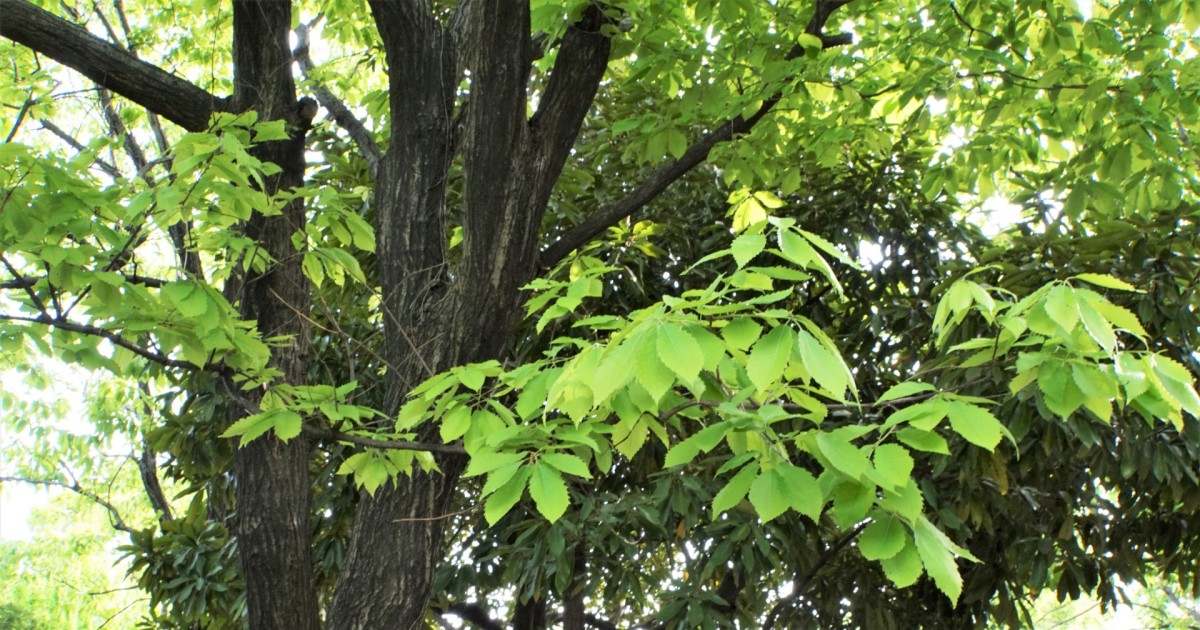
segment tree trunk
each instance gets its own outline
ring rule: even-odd
[[[302,435],[285,443],[270,433],[234,451],[237,507],[235,527],[246,590],[250,629],[316,630],[320,627],[311,553],[309,447]],[[281,172],[266,179],[267,194],[301,185],[304,178],[304,139],[314,112],[296,101],[288,42],[291,23],[290,0],[236,0],[233,4],[235,89],[234,106],[237,111],[256,110],[261,121],[285,119],[293,138],[255,147],[256,156],[281,166]],[[304,315],[309,309],[308,286],[291,235],[304,228],[306,217],[302,201],[292,201],[276,216],[253,216],[244,231],[277,262],[261,275],[249,274],[236,288],[241,317],[256,321],[263,338],[286,336],[291,342],[272,351],[272,365],[282,371],[284,383],[305,384],[308,359],[308,332]],[[256,411],[260,392],[247,392],[249,404],[231,405],[239,416]],[[227,391],[238,392],[239,385],[227,383]]]

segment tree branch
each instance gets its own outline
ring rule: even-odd
[[[229,99],[220,98],[179,77],[138,59],[128,52],[89,33],[82,27],[58,17],[35,6],[26,0],[0,0],[0,36],[10,39],[80,72],[100,85],[133,101],[191,131],[207,129],[212,112],[229,111]]]
[[[319,428],[308,425],[303,425],[302,430],[306,435],[327,440],[346,442],[367,447],[391,450],[423,451],[427,452],[451,455],[466,455],[467,453],[464,447],[458,444],[439,444],[415,442],[400,440],[383,440],[350,434],[332,430]]]
[[[344,103],[325,87],[310,77],[314,67],[309,51],[309,25],[301,23],[294,31],[298,42],[293,54],[305,78],[314,84],[313,90],[318,102],[330,112],[330,118],[348,133],[352,141],[356,144],[366,160],[372,177],[376,177],[381,154],[381,150],[370,131],[366,127],[363,122],[356,117]]]
[[[823,567],[862,532],[869,522],[864,522],[859,524],[840,538],[833,546],[825,549],[814,564],[808,571],[795,582],[793,590],[787,597],[781,598],[772,609],[768,615],[764,630],[772,630],[779,615],[785,606],[791,605],[805,594],[808,584]]]
[[[539,258],[539,267],[544,270],[551,267],[574,250],[590,241],[610,226],[645,206],[686,173],[706,160],[713,147],[749,131],[776,106],[783,96],[783,92],[776,92],[767,98],[756,112],[747,118],[740,115],[728,120],[691,145],[680,158],[668,160],[652,172],[643,183],[622,199],[593,213],[575,226],[569,229],[543,250]],[[824,49],[849,43],[849,34],[825,36],[822,31],[831,14],[852,0],[817,0],[814,13],[806,28],[806,33],[822,38]],[[804,54],[803,46],[795,45],[787,56],[788,60],[794,59]]]
[[[74,480],[70,483],[56,480],[42,479],[35,479],[11,476],[0,476],[0,482],[12,482],[49,487],[59,487],[76,493],[105,508],[109,514],[111,523],[114,528],[120,531],[132,534],[137,532],[132,527],[128,526],[115,506],[95,493],[82,488],[78,482]]]
[[[530,122],[536,138],[546,155],[545,163],[552,168],[561,168],[577,136],[581,125],[594,100],[597,89],[607,67],[611,48],[611,39],[600,32],[600,27],[608,21],[602,9],[594,3],[584,13],[580,20],[571,26],[563,38],[558,56],[537,111]],[[557,180],[557,173],[548,173],[550,182]]]
[[[129,350],[135,354],[165,367],[192,370],[198,370],[202,367],[187,361],[173,359],[166,355],[149,350],[129,341],[115,332],[87,324],[83,324],[58,317],[51,317],[47,312],[38,317],[31,317],[14,315],[0,314],[0,321],[18,321],[45,325],[67,331],[107,339],[113,344]]]
[[[0,290],[27,289],[34,287],[37,283],[46,278],[41,276],[37,277],[22,276],[16,279],[0,282]],[[129,275],[123,275],[123,280],[132,284],[136,284],[146,286],[152,288],[161,288],[167,281],[155,278],[131,274]]]

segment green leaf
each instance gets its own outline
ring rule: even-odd
[[[635,371],[637,379],[657,404],[675,383],[673,371],[665,365],[659,357],[656,331],[647,331],[646,337],[637,350]]]
[[[870,464],[860,448],[852,444],[841,434],[826,432],[819,432],[816,437],[816,442],[821,452],[829,461],[832,466],[854,480],[860,479]]]
[[[253,414],[237,421],[221,434],[221,438],[241,437],[239,444],[244,445],[262,435],[274,427],[274,413],[263,413]]]
[[[783,480],[790,499],[790,504],[793,509],[817,523],[825,504],[825,498],[818,482],[809,471],[786,462],[773,469]]]
[[[833,505],[833,515],[839,526],[844,530],[849,529],[864,518],[876,500],[874,484],[866,485],[857,481],[852,481],[839,484],[832,493]]]
[[[488,496],[484,508],[484,515],[489,525],[495,525],[519,501],[530,478],[532,470],[528,467],[522,466],[518,472],[506,483]]]
[[[786,482],[774,468],[764,472],[754,479],[749,489],[749,499],[764,524],[772,520],[785,512],[791,506],[791,502]]]
[[[1044,303],[1044,308],[1054,322],[1063,330],[1069,332],[1074,328],[1080,318],[1074,291],[1067,284],[1058,284],[1049,292]]]
[[[874,521],[863,530],[858,539],[858,546],[860,551],[865,559],[875,561],[884,560],[894,557],[905,548],[907,541],[907,529],[900,518],[893,515],[880,513]]]
[[[798,43],[807,50],[812,50],[819,51],[823,49],[823,43],[820,37],[807,33],[802,33],[798,38]]]
[[[471,456],[469,464],[462,476],[467,478],[491,472],[503,466],[522,461],[525,457],[523,453],[501,452],[486,450],[481,450]]]
[[[712,517],[715,518],[722,513],[735,506],[744,499],[759,471],[759,466],[757,462],[750,462],[728,481],[724,487],[715,496],[712,503]]]
[[[913,449],[946,455],[950,454],[947,441],[935,432],[921,430],[913,427],[906,427],[896,432],[896,438]]]
[[[797,334],[787,326],[779,325],[758,340],[750,354],[746,366],[747,374],[759,392],[768,392],[772,385],[778,382],[787,366]]]
[[[729,430],[728,422],[719,422],[705,428],[673,446],[667,452],[664,459],[663,467],[668,468],[691,462],[700,452],[707,452],[717,445]]]
[[[1073,278],[1098,286],[1105,288],[1124,291],[1139,292],[1139,290],[1134,286],[1113,276],[1107,274],[1085,273],[1074,275]]]
[[[993,450],[1007,431],[991,412],[979,406],[959,401],[950,401],[948,411],[949,421],[952,429],[965,439],[973,444],[989,450]]]
[[[539,463],[546,464],[564,473],[569,474],[588,479],[592,478],[588,465],[580,458],[574,455],[565,453],[546,453],[540,456]]]
[[[704,356],[698,343],[687,331],[673,324],[664,324],[658,328],[656,339],[656,345],[660,361],[672,370],[679,378],[682,383],[689,384],[695,380],[704,364]]]
[[[734,240],[731,246],[731,251],[736,262],[739,268],[743,267],[749,263],[752,259],[762,252],[766,245],[766,237],[763,233],[751,234],[746,233],[741,235]]]
[[[894,555],[880,562],[882,570],[891,582],[899,588],[906,588],[916,583],[923,571],[922,561],[914,544],[908,538],[905,533],[905,545]]]
[[[449,443],[464,435],[470,426],[472,412],[470,408],[463,404],[459,404],[455,406],[444,415],[440,426],[440,434],[444,443]]]
[[[559,471],[551,466],[539,464],[533,466],[533,472],[529,482],[529,493],[535,504],[538,511],[551,523],[556,522],[565,512],[569,504],[569,493]]]
[[[803,330],[798,333],[799,350],[805,368],[828,395],[839,401],[845,401],[845,393],[851,386],[852,377],[841,356],[833,351],[809,333]]]
[[[891,387],[877,399],[876,403],[882,403],[923,393],[936,391],[936,388],[932,385],[920,382],[904,382]]]
[[[893,487],[906,485],[910,479],[914,464],[913,459],[905,447],[895,444],[884,444],[876,447],[873,456],[874,467],[883,479],[889,482]]]
[[[914,524],[913,533],[918,552],[926,571],[940,590],[954,603],[958,601],[962,588],[962,579],[955,561],[955,555],[977,561],[974,557],[951,541],[926,518],[922,516]]]
[[[294,411],[286,410],[274,412],[274,428],[276,436],[281,440],[286,442],[300,434],[303,425],[302,416]]]
[[[734,320],[721,329],[721,335],[730,349],[735,350],[744,350],[750,347],[761,336],[762,326],[751,318],[743,317]]]

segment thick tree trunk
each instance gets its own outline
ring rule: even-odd
[[[270,433],[234,451],[237,484],[235,529],[246,588],[250,630],[317,630],[320,626],[311,552],[309,447],[302,435],[284,443]],[[254,149],[257,156],[280,166],[282,171],[265,182],[270,194],[304,183],[304,138],[315,112],[296,101],[288,42],[291,23],[290,0],[234,0],[235,110],[257,110],[260,120],[286,120],[293,139],[268,143]],[[278,216],[254,216],[245,227],[246,233],[276,261],[265,274],[243,278],[236,297],[243,318],[256,321],[263,338],[287,336],[291,343],[273,351],[272,365],[282,371],[284,383],[305,384],[308,360],[308,332],[304,315],[309,309],[309,291],[291,235],[305,227],[304,203],[294,200]],[[251,393],[250,405],[242,405],[242,413],[254,412],[259,393]]]

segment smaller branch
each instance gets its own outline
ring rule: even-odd
[[[12,141],[23,123],[25,117],[29,110],[35,102],[34,98],[30,97],[25,100],[20,109],[16,119],[10,131],[7,135],[3,143],[7,144]]]
[[[467,453],[464,447],[458,444],[436,444],[397,440],[383,440],[304,425],[301,430],[305,435],[328,440],[346,442],[362,446],[381,449],[419,451],[451,455],[466,455]]]
[[[117,530],[132,534],[137,532],[132,527],[128,526],[117,509],[113,504],[94,493],[85,489],[76,481],[69,483],[56,480],[42,479],[35,479],[12,476],[0,476],[0,482],[9,482],[22,483],[47,487],[59,487],[76,493],[105,508],[109,514],[111,524]]]
[[[190,370],[201,370],[201,367],[187,361],[173,359],[166,355],[149,350],[125,339],[118,333],[91,325],[74,322],[58,317],[52,317],[45,313],[38,317],[34,317],[0,314],[0,321],[19,321],[50,326],[62,330],[106,339],[113,343],[155,363],[167,367]]]
[[[804,595],[808,584],[825,565],[862,532],[869,522],[864,522],[859,524],[840,538],[833,546],[824,550],[814,565],[802,576],[796,581],[792,592],[786,597],[781,599],[771,610],[763,630],[773,630],[778,615],[782,612],[784,607],[793,603]]]
[[[377,175],[381,152],[380,148],[363,122],[356,117],[344,103],[325,87],[312,79],[311,74],[315,67],[309,53],[309,25],[302,23],[294,30],[298,44],[292,53],[305,78],[314,84],[314,93],[319,103],[329,111],[332,119],[348,133],[367,161],[372,178]]]
[[[39,281],[46,278],[44,276],[32,277],[25,276],[12,280],[0,282],[0,290],[23,289],[33,288]],[[123,275],[123,279],[130,284],[135,284],[145,286],[152,288],[160,288],[165,285],[167,281],[161,279],[133,274]]]
[[[48,130],[77,151],[81,152],[86,150],[86,147],[80,143],[70,134],[50,121],[42,120],[40,123],[43,129]],[[123,178],[123,174],[113,165],[97,157],[94,162],[95,166],[115,180],[119,180]]]
[[[679,159],[668,159],[652,172],[645,181],[625,197],[610,205],[597,210],[559,236],[557,240],[542,250],[538,260],[539,270],[549,269],[569,254],[597,236],[610,226],[643,208],[675,182],[698,165],[706,161],[710,152],[716,145],[747,133],[783,99],[783,91],[777,91],[765,98],[757,111],[748,117],[738,116],[729,119],[706,134],[687,148]],[[832,13],[853,0],[817,0],[812,17],[804,32],[821,38],[825,48],[847,44],[853,40],[849,34],[826,36],[822,31]],[[805,54],[803,46],[796,44],[786,55],[786,60],[793,60]]]

